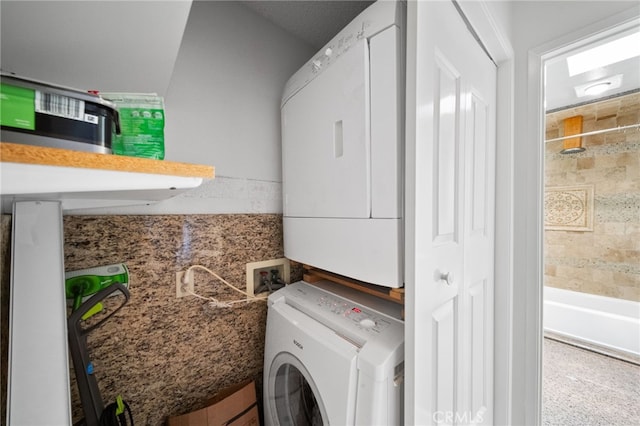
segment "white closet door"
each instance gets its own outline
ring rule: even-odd
[[[406,363],[405,412],[407,424],[493,424],[493,337],[495,136],[496,67],[471,34],[453,4],[449,2],[410,2],[408,6],[407,147],[406,277]]]

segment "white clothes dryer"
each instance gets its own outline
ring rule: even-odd
[[[407,5],[402,1],[377,1],[362,12],[331,40],[287,81],[281,103],[283,183],[283,220],[284,254],[286,258],[358,280],[387,287],[399,288],[404,286],[403,193],[404,171],[404,23]]]
[[[330,282],[308,283],[302,281],[287,286],[269,296],[264,365],[264,419],[266,425],[337,425],[403,425],[404,333],[404,323],[399,319],[401,306]]]

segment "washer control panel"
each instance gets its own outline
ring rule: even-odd
[[[340,318],[346,322],[351,323],[361,330],[378,334],[390,326],[390,320],[383,315],[367,309],[350,301],[328,294],[317,296],[316,304],[321,311],[335,315],[336,319]]]
[[[357,296],[346,298],[302,281],[288,285],[269,296],[269,303],[285,303],[296,309],[335,331],[339,335],[362,348],[366,343],[375,341],[381,344],[395,344],[396,340],[402,341],[404,333],[404,322],[389,315],[361,304]],[[383,301],[392,304],[393,302]]]

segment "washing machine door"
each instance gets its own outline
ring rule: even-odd
[[[357,362],[359,347],[354,343],[339,335],[336,331],[287,303],[281,298],[268,308],[267,327],[265,346],[264,394],[265,424],[269,426],[276,425],[304,425],[321,424],[335,426],[342,426],[354,423],[356,409],[358,376]],[[334,312],[328,312],[322,320],[329,323],[338,315]]]
[[[270,401],[271,407],[270,411],[276,415],[276,424],[298,426],[320,426],[329,424],[327,415],[324,405],[317,388],[310,375],[300,361],[289,353],[283,352],[274,359],[269,380],[269,388],[274,390],[274,396]]]

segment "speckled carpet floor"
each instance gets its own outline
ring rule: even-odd
[[[542,425],[583,426],[601,425],[612,426],[640,425],[640,366],[583,349],[554,340],[545,337],[544,342],[543,383]]]

